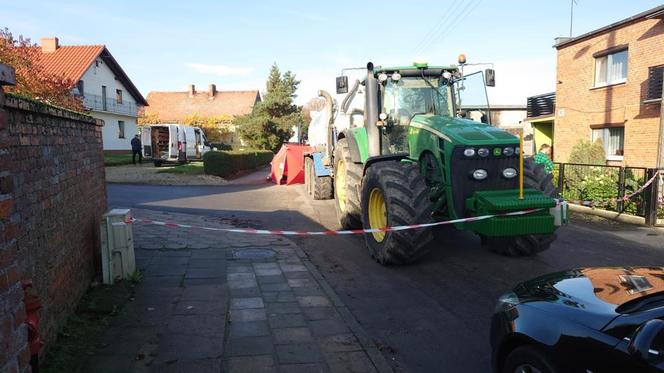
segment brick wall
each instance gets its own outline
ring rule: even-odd
[[[4,107],[6,122],[1,134],[8,147],[1,161],[3,173],[8,178],[0,185],[7,185],[13,194],[10,204],[12,221],[17,223],[9,264],[0,255],[0,273],[14,267],[17,273],[14,277],[33,279],[35,290],[43,304],[40,314],[40,330],[47,347],[54,340],[59,329],[75,307],[96,273],[100,243],[99,228],[100,217],[106,208],[105,178],[101,134],[103,123],[87,116],[55,108],[39,103],[7,96]],[[0,206],[0,218],[6,210]],[[0,304],[6,299],[2,296]]]
[[[591,140],[591,125],[600,125],[605,124],[624,125],[624,156],[622,164],[630,166],[654,167],[656,163],[660,105],[658,103],[644,104],[647,94],[648,67],[664,64],[664,22],[659,19],[642,19],[634,22],[558,49],[557,62],[556,114],[554,132],[555,161],[566,162],[575,143],[580,140]],[[627,82],[622,84],[601,88],[593,88],[594,82],[595,60],[592,54],[620,45],[628,45]]]
[[[29,360],[30,356],[27,343],[27,327],[24,323],[25,319],[25,310],[23,302],[23,291],[21,287],[19,266],[17,254],[18,214],[15,207],[14,193],[16,189],[11,171],[5,167],[10,161],[8,126],[6,113],[3,109],[4,95],[0,85],[0,166],[0,218],[0,372],[24,372],[29,371]]]

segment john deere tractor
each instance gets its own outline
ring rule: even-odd
[[[555,228],[566,221],[566,209],[558,203],[551,175],[530,159],[524,159],[520,168],[521,148],[519,138],[490,124],[489,106],[470,105],[479,98],[486,99],[486,85],[493,86],[493,69],[464,76],[462,66],[429,66],[425,62],[399,67],[376,67],[370,62],[366,68],[366,75],[349,87],[347,75],[337,77],[337,94],[345,94],[340,105],[325,92],[318,92],[327,100],[329,111],[328,143],[307,159],[307,191],[317,198],[334,197],[339,223],[346,229],[392,227],[491,215],[501,215],[490,218],[455,223],[456,228],[469,230],[480,236],[482,243],[497,253],[509,256],[532,255],[547,249],[555,238]],[[370,254],[381,264],[402,264],[417,260],[434,247],[432,227],[407,230],[379,231],[365,235]],[[505,215],[507,212],[536,210],[524,215]],[[359,98],[363,105],[351,105]],[[525,187],[520,189],[520,179]]]

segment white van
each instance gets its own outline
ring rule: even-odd
[[[154,124],[141,128],[141,140],[143,148],[142,150],[144,158],[151,158],[156,166],[160,166],[164,163],[183,163],[194,160],[202,160],[203,154],[211,150],[210,145],[201,128],[175,124]]]

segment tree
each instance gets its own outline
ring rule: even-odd
[[[81,97],[73,96],[71,90],[75,84],[72,80],[49,73],[37,62],[40,51],[37,45],[31,43],[29,38],[19,37],[15,38],[9,30],[6,28],[0,31],[0,62],[12,66],[16,71],[16,86],[6,88],[7,92],[12,92],[18,95],[41,101],[45,103],[81,112],[85,110]]]
[[[282,74],[275,62],[271,68],[266,84],[266,91],[262,101],[256,104],[251,113],[236,117],[234,121],[242,138],[252,147],[277,151],[279,147],[293,135],[292,128],[303,122],[301,108],[294,104],[295,93],[300,82],[296,78],[295,74],[289,71]]]

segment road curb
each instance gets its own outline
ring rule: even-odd
[[[360,344],[376,369],[380,373],[392,373],[394,371],[373,341],[348,309],[340,298],[324,278],[320,272],[298,245],[296,245],[296,250],[304,265],[313,276],[331,301],[335,308],[351,331],[357,338]]]

